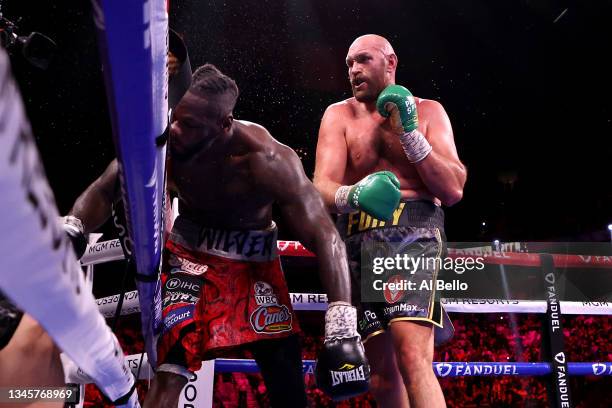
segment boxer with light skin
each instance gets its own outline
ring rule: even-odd
[[[318,141],[314,182],[330,211],[340,213],[338,227],[346,242],[350,260],[358,266],[361,243],[374,240],[393,241],[429,241],[434,250],[443,244],[443,213],[439,205],[453,205],[461,199],[466,178],[466,169],[458,158],[450,121],[442,105],[435,101],[413,97],[404,87],[394,86],[398,59],[390,43],[383,37],[376,35],[363,35],[351,44],[346,57],[346,61],[353,97],[329,106],[322,119]],[[433,300],[433,294],[422,294],[425,314],[392,313],[354,297],[360,290],[360,280],[353,278],[353,302],[359,309],[360,333],[364,339],[367,356],[372,368],[371,390],[381,407],[445,407],[443,394],[432,369],[434,338],[434,326],[442,327],[442,311]],[[389,222],[400,212],[402,221],[394,228],[383,227],[385,221]],[[364,218],[377,220],[366,230],[355,211],[361,211]],[[418,301],[404,298],[407,303]]]

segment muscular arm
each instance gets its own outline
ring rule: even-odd
[[[347,161],[347,148],[344,133],[344,126],[338,106],[333,105],[328,108],[323,116],[319,132],[316,157],[314,180],[314,184],[319,191],[325,204],[330,212],[336,212],[337,210],[335,203],[335,193],[342,184],[345,173]]]
[[[430,154],[423,160],[414,165],[424,183],[434,196],[438,197],[444,205],[450,206],[461,200],[467,175],[466,169],[459,159],[455,145],[452,128],[448,117],[442,105],[434,101],[425,101],[419,106],[420,114],[422,110],[428,110],[427,115],[431,118],[427,124],[425,136],[433,148]]]
[[[112,205],[116,198],[119,192],[117,188],[118,166],[117,159],[114,159],[108,166],[102,175],[96,180],[78,197],[69,213],[78,218],[83,222],[84,233],[88,233],[94,231],[102,225],[111,215]]]
[[[319,276],[330,302],[339,301],[350,302],[350,280],[345,247],[327,211],[319,194],[304,172],[301,162],[295,152],[287,146],[279,144],[264,154],[257,166],[256,179],[263,189],[270,192],[279,205],[285,222],[298,240],[317,255]]]

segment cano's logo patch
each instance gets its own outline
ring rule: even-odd
[[[258,306],[250,317],[250,322],[255,332],[265,334],[273,334],[292,330],[292,315],[287,305],[280,305],[271,285],[262,281],[257,281],[254,286],[254,297]]]
[[[253,328],[257,333],[271,334],[288,331],[292,329],[292,316],[286,305],[268,305],[266,306],[260,306],[251,314],[250,321]]]

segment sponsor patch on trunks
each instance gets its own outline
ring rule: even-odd
[[[164,298],[163,303],[163,308],[167,307],[171,305],[180,304],[196,304],[200,298],[191,294],[178,291],[169,291]]]
[[[166,332],[178,324],[188,319],[192,319],[194,312],[194,308],[193,304],[188,306],[180,307],[172,310],[164,317],[163,322],[163,331]]]
[[[401,289],[394,289],[392,290],[387,286],[384,291],[384,296],[387,303],[392,304],[397,302],[402,299],[405,292],[405,290]],[[388,279],[388,283],[398,284],[402,282],[403,278],[399,275],[393,275]]]
[[[263,334],[273,334],[292,330],[292,315],[289,309],[286,305],[280,305],[271,285],[266,282],[259,281],[254,284],[254,295],[256,303],[259,305],[250,316],[250,322],[255,332]]]
[[[165,284],[166,294],[168,293],[179,292],[188,293],[194,296],[199,296],[202,287],[203,281],[202,279],[186,275],[180,275],[172,276],[166,280]]]
[[[169,258],[168,263],[172,268],[170,269],[170,273],[185,273],[198,276],[204,273],[208,270],[208,265],[203,265],[172,254]]]

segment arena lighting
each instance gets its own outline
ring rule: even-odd
[[[495,251],[499,251],[500,249],[500,240],[496,239],[494,240],[493,241],[493,248]]]

